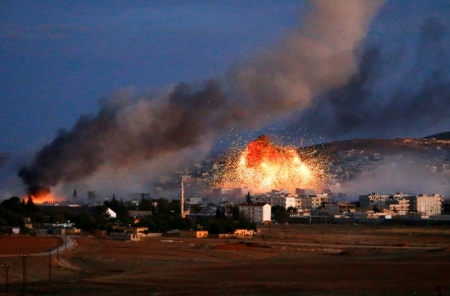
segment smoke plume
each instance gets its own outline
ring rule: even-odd
[[[33,162],[20,170],[19,175],[32,191],[55,185],[61,182],[72,182],[97,173],[106,166],[110,170],[137,167],[168,155],[176,156],[186,150],[207,146],[230,128],[241,129],[256,125],[265,126],[279,115],[308,107],[315,96],[328,90],[342,86],[358,69],[357,51],[366,34],[370,22],[383,1],[372,1],[364,0],[342,1],[314,0],[309,3],[310,9],[299,27],[291,29],[277,44],[265,50],[248,62],[233,67],[222,81],[212,79],[199,84],[180,84],[164,97],[124,95],[100,106],[100,110],[96,116],[82,116],[70,131],[60,131],[57,137],[38,152]]]
[[[430,173],[429,160],[412,155],[404,155],[401,159],[393,160],[387,159],[378,163],[378,168],[374,170],[373,175],[365,176],[359,176],[354,179],[343,184],[343,190],[347,193],[351,200],[355,200],[359,194],[367,194],[372,192],[376,192],[382,194],[392,194],[398,192],[414,195],[421,194],[431,194],[438,193],[448,197],[449,191],[448,180],[448,176],[439,171]]]
[[[358,72],[352,75],[348,82],[340,87],[334,88],[321,95],[309,108],[303,110],[295,115],[289,129],[307,128],[311,133],[334,139],[365,137],[383,138],[388,137],[415,137],[426,136],[448,130],[449,125],[450,111],[446,107],[450,99],[450,57],[447,50],[449,43],[447,28],[439,21],[433,18],[428,18],[420,25],[417,46],[413,52],[407,45],[401,45],[387,51],[380,45],[372,45],[364,51]],[[405,69],[407,59],[413,60],[412,67]]]

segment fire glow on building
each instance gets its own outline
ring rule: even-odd
[[[304,154],[299,153],[297,148],[293,146],[274,145],[267,135],[262,135],[243,148],[232,149],[226,157],[224,167],[219,179],[214,185],[220,187],[226,187],[230,188],[245,187],[249,188],[255,193],[263,193],[271,191],[273,189],[286,189],[292,192],[297,188],[301,188],[318,189],[324,183],[325,177],[323,160],[319,157],[313,157],[309,154]]]

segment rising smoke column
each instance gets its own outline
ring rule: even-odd
[[[440,128],[448,129],[450,113],[449,109],[445,107],[450,100],[450,57],[448,53],[449,41],[449,30],[439,20],[432,18],[427,18],[420,24],[417,48],[411,49],[405,44],[385,53],[382,45],[372,45],[365,49],[358,72],[352,75],[346,84],[328,91],[315,100],[313,105],[294,116],[289,128],[295,130],[299,127],[307,128],[310,132],[341,139],[360,137],[409,137],[425,136],[441,132]],[[412,67],[402,71],[404,62],[409,58],[413,59]],[[383,88],[387,89],[380,92]]]
[[[60,182],[71,182],[90,175],[106,164],[119,168],[130,167],[152,160],[166,154],[201,145],[205,141],[212,141],[231,128],[241,129],[257,124],[263,127],[282,114],[307,107],[316,95],[344,84],[357,69],[357,49],[364,38],[370,22],[383,1],[367,0],[339,1],[317,0],[309,2],[310,10],[300,26],[292,29],[275,45],[261,53],[252,60],[231,69],[224,81],[210,80],[200,85],[179,84],[168,96],[160,98],[151,97],[131,98],[126,103],[102,105],[96,117],[82,116],[70,131],[62,131],[54,140],[39,151],[31,164],[21,169],[19,175],[32,191],[56,185]]]

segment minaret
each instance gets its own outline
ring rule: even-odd
[[[185,218],[184,209],[184,184],[183,179],[184,181],[183,175],[181,178],[181,182],[180,199],[181,214],[181,218]]]

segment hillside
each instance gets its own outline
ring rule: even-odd
[[[431,139],[433,138],[437,140],[450,140],[450,132],[442,132],[444,133],[440,133],[425,137],[427,139]]]
[[[305,148],[308,149],[314,148],[313,149],[318,151],[322,154],[332,157],[337,155],[339,151],[344,151],[355,150],[362,151],[365,153],[379,153],[384,155],[405,154],[409,154],[416,155],[420,154],[424,155],[439,149],[444,150],[450,150],[450,140],[446,141],[447,140],[430,139],[397,138],[395,139],[360,139],[348,140],[325,143]]]

